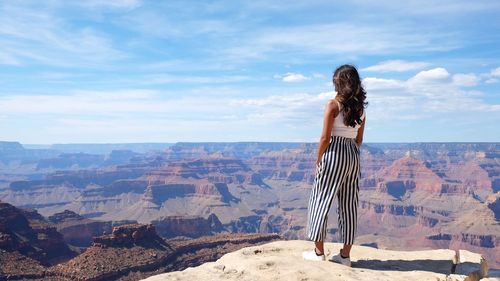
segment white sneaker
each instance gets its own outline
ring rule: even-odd
[[[340,254],[340,253],[333,256],[329,259],[332,262],[339,263],[345,265],[349,267],[351,267],[351,263],[350,258],[351,257],[343,258]]]
[[[319,261],[324,261],[326,260],[324,252],[323,254],[318,256],[315,251],[316,250],[311,250],[313,251],[306,251],[302,252],[302,256],[304,260]]]

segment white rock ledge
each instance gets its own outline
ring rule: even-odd
[[[354,245],[351,252],[352,268],[327,261],[322,262],[304,261],[300,253],[305,250],[312,250],[314,245],[311,241],[295,240],[278,241],[256,246],[244,248],[225,255],[216,261],[203,264],[199,266],[179,271],[157,275],[142,280],[153,281],[175,280],[182,281],[211,280],[223,280],[254,281],[261,280],[284,281],[295,280],[299,281],[328,280],[368,280],[372,281],[381,280],[399,280],[403,281],[414,280],[440,280],[445,281],[462,280],[466,281],[481,280],[499,280],[494,277],[486,278],[488,271],[487,263],[480,255],[466,251],[459,250],[459,254],[452,250],[396,251],[378,249]],[[338,243],[325,243],[325,249],[329,257],[338,252],[342,245]]]

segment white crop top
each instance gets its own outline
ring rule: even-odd
[[[337,102],[339,109],[339,114],[335,117],[331,135],[334,136],[340,136],[348,138],[356,138],[358,129],[362,125],[358,124],[354,127],[346,126],[344,123],[344,116],[343,111],[341,107],[341,105],[336,99],[335,101]],[[365,116],[365,110],[363,110],[363,113],[360,120],[364,120]]]

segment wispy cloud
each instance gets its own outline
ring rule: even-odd
[[[299,82],[308,80],[311,78],[304,76],[305,75],[298,73],[294,73],[291,72],[287,73],[282,76],[276,76],[274,77],[280,78],[285,82]]]
[[[388,60],[390,61],[385,61],[372,66],[361,69],[361,71],[372,72],[404,72],[408,71],[421,69],[426,67],[430,65],[430,63],[426,62],[415,61],[393,60]]]
[[[142,1],[140,0],[87,0],[85,1],[76,1],[73,3],[69,3],[72,4],[79,5],[83,7],[97,9],[107,8],[120,9],[131,9],[136,8],[140,6]]]
[[[19,60],[18,60],[13,56],[10,54],[4,53],[0,53],[0,66],[1,64],[8,65],[19,65],[21,64]]]
[[[464,0],[447,0],[441,1],[439,6],[432,5],[432,2],[428,2],[416,0],[411,0],[402,2],[394,0],[370,1],[365,1],[357,0],[353,2],[362,3],[365,8],[373,11],[379,9],[388,10],[392,12],[407,16],[410,15],[416,15],[457,17],[479,13],[489,12],[500,9],[500,5],[497,1],[480,0],[472,2]]]
[[[114,48],[109,37],[90,27],[73,27],[68,23],[53,14],[52,10],[46,7],[34,9],[33,7],[18,5],[6,2],[0,6],[0,41],[0,52],[3,58],[9,58],[6,63],[14,64],[40,63],[65,67],[105,62],[124,57],[122,52]]]
[[[355,25],[350,23],[337,23],[333,24],[318,24],[305,26],[261,29],[257,33],[244,35],[243,44],[236,46],[228,46],[223,54],[232,59],[245,59],[265,58],[272,54],[303,56],[320,55],[328,54],[332,55],[353,54],[364,55],[377,53],[381,54],[402,51],[414,51],[423,52],[451,50],[458,47],[459,43],[454,40],[452,34],[436,32],[432,33],[426,32],[411,32],[408,27],[402,25],[398,27],[390,26]],[[448,38],[445,44],[436,44],[444,38]]]
[[[482,73],[482,74],[478,76],[483,79],[486,84],[495,84],[499,82],[500,74],[500,67],[496,67],[498,68],[491,69],[488,73]]]
[[[500,67],[498,67],[496,68],[491,70],[491,76],[494,77],[500,77]]]
[[[478,75],[471,73],[467,74],[457,74],[453,75],[452,79],[454,84],[460,86],[475,86],[479,83],[480,79],[480,78]]]

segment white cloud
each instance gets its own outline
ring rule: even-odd
[[[314,103],[320,101],[324,101],[328,99],[328,97],[333,98],[335,92],[324,92],[316,95],[304,93],[300,93],[283,95],[274,95],[261,98],[239,99],[234,99],[231,101],[231,105],[238,106],[256,106],[261,107],[265,106],[280,107],[298,107],[306,105],[304,104]]]
[[[290,73],[286,73],[282,78],[283,81],[286,82],[301,82],[307,80],[311,79],[310,78],[303,75],[303,74],[298,73],[294,73],[288,72]]]
[[[478,84],[480,80],[480,78],[476,75],[471,73],[469,74],[454,74],[452,77],[453,83],[458,86],[474,86]]]
[[[436,114],[447,112],[496,112],[500,111],[500,104],[488,104],[480,98],[484,95],[478,91],[468,91],[463,88],[477,85],[479,78],[476,74],[456,74],[452,75],[444,68],[439,67],[432,69],[418,72],[417,74],[407,80],[398,80],[369,77],[362,80],[366,88],[372,116],[376,119],[390,119],[396,116],[401,119],[411,120],[424,118],[428,118]]]
[[[75,91],[71,94],[67,95],[13,95],[0,97],[0,111],[6,114],[25,114],[34,115],[38,114],[61,115],[67,114],[70,115],[87,114],[91,115],[95,114],[106,115],[145,112],[160,112],[165,109],[165,104],[159,103],[153,97],[159,93],[149,90],[124,90],[122,91],[111,91],[107,92],[101,91]]]
[[[229,103],[231,107],[238,108],[247,112],[244,116],[248,120],[265,123],[278,123],[294,125],[292,124],[308,124],[312,121],[316,121],[321,120],[322,115],[322,111],[327,100],[333,98],[335,94],[334,92],[324,92],[317,94],[299,93],[274,95],[260,98],[238,99],[234,99]]]
[[[489,78],[491,79],[487,79],[485,82],[485,83],[490,84],[494,84],[499,82],[499,80],[495,78]]]
[[[429,70],[421,71],[415,75],[411,80],[417,83],[434,82],[441,82],[447,80],[450,76],[449,72],[444,68],[440,67],[432,69]]]
[[[486,73],[482,73],[479,77],[485,80],[483,81],[487,84],[494,84],[499,82],[500,74],[500,67],[496,67],[498,68],[491,69],[490,72]]]
[[[0,66],[1,64],[8,65],[19,65],[21,64],[18,59],[17,59],[13,56],[9,54],[5,53],[0,53]]]
[[[402,72],[421,69],[430,65],[430,63],[417,61],[413,62],[401,60],[390,60],[388,61],[380,62],[378,64],[361,69],[361,71],[376,72]]]
[[[500,77],[500,67],[498,67],[496,68],[491,70],[491,73],[490,73],[492,77]]]
[[[315,78],[325,78],[326,76],[324,74],[320,73],[313,73],[312,77]]]
[[[404,87],[404,82],[399,80],[391,79],[387,79],[371,77],[368,77],[363,79],[363,83],[364,87],[371,90],[390,89],[395,89]]]
[[[429,91],[433,91],[433,89],[441,88],[444,85],[446,85],[452,81],[450,73],[445,69],[441,67],[432,69],[421,71],[414,76],[407,80],[407,86],[414,91],[419,91],[424,92]]]

